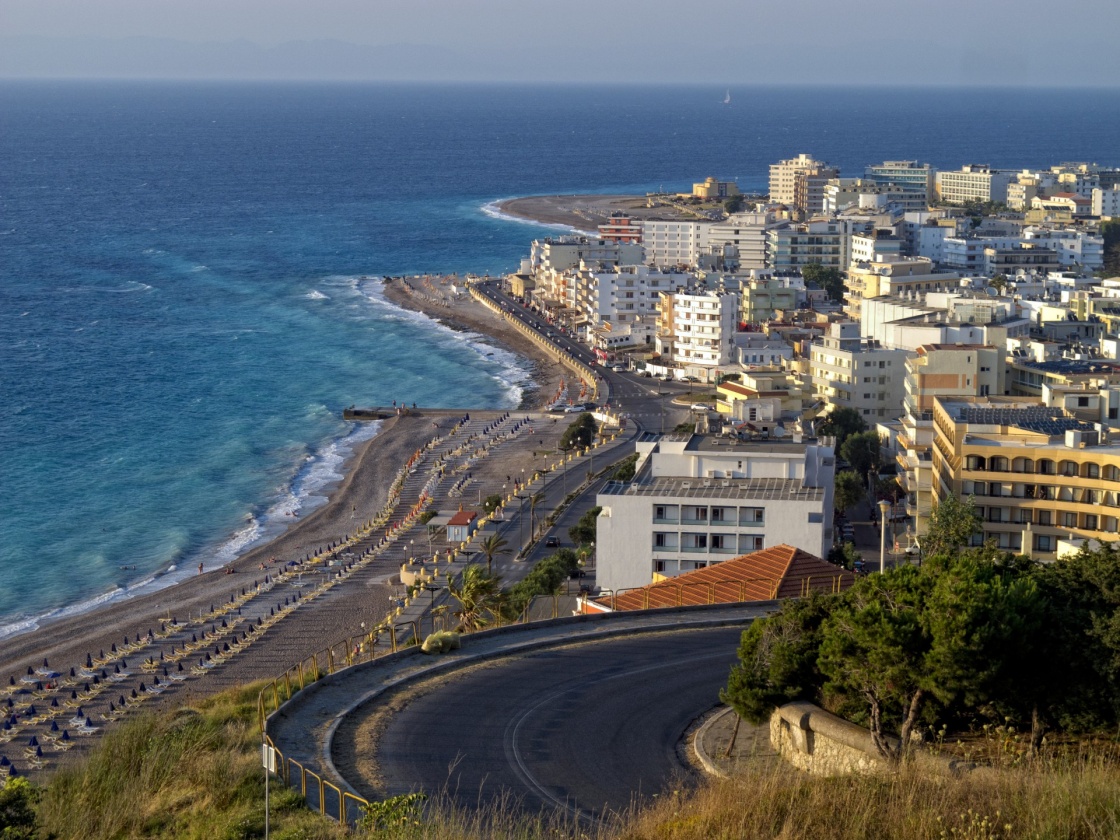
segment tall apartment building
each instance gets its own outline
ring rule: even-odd
[[[906,505],[907,515],[914,519],[913,534],[926,534],[933,501],[932,474],[933,418],[934,406],[937,399],[967,398],[1003,394],[1004,351],[993,346],[973,344],[932,344],[919,347],[915,356],[907,359],[903,416],[897,438],[897,482],[907,495]]]
[[[972,539],[975,545],[990,540],[1003,549],[1027,554],[1038,560],[1053,560],[1059,539],[1095,539],[1104,542],[1116,541],[1120,530],[1120,449],[1103,429],[1085,423],[1059,409],[1042,406],[1038,400],[993,397],[966,399],[938,399],[934,405],[933,490],[935,506],[951,494],[961,498],[972,496],[982,517],[982,531]]]
[[[823,165],[810,171],[800,172],[795,175],[794,204],[804,219],[824,213],[826,186],[833,180],[839,178],[839,169]]]
[[[712,223],[704,228],[700,238],[699,247],[710,251],[734,248],[735,262],[741,272],[766,268],[768,261],[769,231],[789,227],[789,220],[781,219],[772,211],[731,214],[726,220]]]
[[[643,255],[641,246],[632,242],[611,241],[583,236],[563,236],[534,240],[531,245],[530,267],[534,274],[545,272],[560,272],[578,267],[582,261],[590,265],[629,265],[641,263]]]
[[[962,204],[971,201],[989,201],[1006,203],[1008,186],[1015,177],[1015,173],[1005,170],[994,169],[989,166],[973,164],[964,166],[958,171],[940,171],[936,173],[936,190],[941,201],[951,204]]]
[[[842,259],[848,244],[847,235],[842,225],[834,220],[815,220],[792,226],[775,228],[768,231],[768,267],[779,273],[800,272],[805,265],[818,263],[826,267],[834,267],[842,271],[846,266]]]
[[[1093,190],[1091,201],[1091,211],[1094,216],[1104,216],[1115,217],[1120,216],[1120,184],[1114,184],[1108,188],[1100,188]]]
[[[811,155],[801,154],[796,158],[780,161],[770,166],[769,185],[771,202],[797,207],[802,213],[820,213],[823,206],[823,196],[824,186],[829,179],[838,177],[840,171],[823,162],[813,159]]]
[[[733,336],[736,329],[740,295],[736,292],[721,293],[709,290],[691,290],[661,294],[657,346],[659,352],[670,357],[675,363],[695,370],[704,381],[715,381],[718,369],[732,362]]]
[[[616,325],[646,319],[652,320],[658,314],[661,294],[687,284],[694,279],[690,274],[665,272],[642,265],[612,266],[602,270],[580,272],[577,282],[576,307],[580,312],[588,330],[594,330],[606,324]]]
[[[798,308],[806,293],[804,280],[799,275],[787,276],[776,276],[768,271],[752,271],[741,287],[740,294],[741,298],[739,320],[749,324],[761,323],[775,317],[775,312],[779,310],[790,311]]]
[[[882,210],[893,208],[902,212],[925,211],[929,203],[925,193],[914,191],[900,185],[856,178],[832,178],[825,184],[823,192],[823,202],[821,212],[825,215],[834,215],[847,208],[854,207],[867,210]]]
[[[831,546],[835,460],[830,440],[801,440],[798,435],[745,442],[707,436],[688,434],[663,436],[644,435],[635,442],[640,461],[632,483],[609,483],[596,498],[601,511],[597,519],[597,583],[613,591],[646,585],[656,576],[673,576],[784,542],[823,557]]]
[[[851,322],[831,323],[829,333],[810,345],[810,377],[816,397],[832,406],[852,408],[866,418],[895,418],[901,413],[907,352],[903,350],[890,350],[860,336],[860,324]]]
[[[934,199],[936,171],[928,164],[920,164],[916,161],[885,161],[879,164],[867,166],[865,170],[866,178],[881,184],[889,184],[901,187],[909,192],[919,193],[924,196],[927,205]]]
[[[695,266],[707,240],[707,230],[711,223],[707,222],[675,220],[664,221],[656,220],[642,220],[642,245],[644,249],[644,262],[650,265],[663,267],[684,266]]]

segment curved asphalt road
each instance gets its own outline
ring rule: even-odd
[[[546,649],[448,677],[437,689],[413,701],[393,718],[379,740],[376,759],[389,796],[416,790],[447,790],[463,806],[484,805],[505,792],[513,793],[528,811],[563,808],[585,820],[597,820],[628,807],[634,799],[658,793],[686,770],[675,751],[682,734],[697,717],[718,703],[718,690],[725,685],[743,627],[730,627],[652,634]]]

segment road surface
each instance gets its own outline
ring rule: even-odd
[[[715,705],[735,657],[741,626],[715,629],[687,630],[580,643],[530,653],[444,677],[393,715],[377,740],[375,760],[386,790],[361,793],[395,795],[416,790],[446,791],[465,807],[484,806],[505,793],[512,794],[528,812],[561,808],[587,822],[598,821],[693,775],[678,755],[678,743],[691,722]],[[336,759],[361,761],[352,744],[335,744]]]

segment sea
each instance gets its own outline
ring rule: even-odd
[[[345,407],[400,402],[469,408],[514,407],[530,384],[527,365],[479,335],[456,332],[385,301],[380,276],[423,273],[496,274],[516,269],[533,239],[564,231],[502,217],[495,202],[522,195],[686,190],[707,176],[736,180],[746,190],[765,191],[769,163],[805,152],[839,166],[846,177],[884,159],[915,159],[950,169],[969,162],[1019,168],[1077,160],[1120,166],[1120,90],[733,88],[694,87],[0,81],[0,639],[63,616],[173,583],[203,562],[212,569],[274,535],[325,500],[351,450],[378,429],[341,420]]]

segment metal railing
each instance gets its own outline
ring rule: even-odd
[[[369,633],[349,636],[300,660],[262,688],[258,696],[258,720],[263,749],[270,752],[272,761],[265,761],[288,786],[298,789],[309,807],[347,826],[357,824],[371,803],[361,796],[345,791],[296,759],[283,754],[266,732],[267,717],[280,709],[298,693],[326,676],[356,665],[369,662],[407,648],[419,646],[423,640],[420,620],[399,621],[391,618]],[[741,603],[777,599],[781,581],[778,577],[681,583],[663,582],[654,586],[603,591],[598,599],[608,598],[611,610],[615,612],[620,598],[634,592],[642,592],[641,606],[629,609],[651,609],[701,605]],[[492,614],[490,623],[478,630],[550,620],[561,617],[561,594],[535,597],[514,620],[503,618],[500,612]],[[808,576],[800,581],[798,595],[788,597],[804,597],[813,592],[838,592],[843,589],[844,574]],[[432,616],[432,631],[448,628],[448,616]],[[728,598],[728,589],[735,593],[735,598]]]

